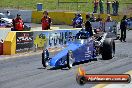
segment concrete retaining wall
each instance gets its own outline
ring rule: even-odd
[[[53,24],[64,24],[71,25],[72,24],[72,20],[74,17],[76,12],[49,12],[49,16],[51,17]],[[32,14],[32,22],[35,23],[39,23],[42,21],[40,21],[43,15],[43,12],[41,11],[33,11]],[[122,13],[121,15],[117,16],[111,16],[113,20],[120,21],[121,21],[121,20],[123,17]],[[108,15],[106,14],[101,14],[101,19],[102,17],[104,22],[105,21]],[[86,14],[88,13],[83,12],[85,13],[81,13],[81,14],[85,23],[86,20]],[[98,15],[99,14],[94,14],[97,19]],[[131,15],[128,15],[129,18]]]
[[[17,32],[19,31],[10,32],[8,33],[4,42],[4,55],[8,55],[15,54],[19,52],[25,52],[27,49],[27,51],[30,50],[34,50],[35,47],[32,45],[37,45],[37,47],[41,49],[45,48],[56,47],[62,47],[60,46],[66,44],[66,41],[70,41],[69,40],[68,38],[72,36],[76,36],[74,35],[80,30],[78,29],[55,29],[57,30],[52,30],[36,31],[21,31]]]
[[[9,55],[16,54],[16,32],[9,32],[5,40],[4,39],[3,48],[3,54],[5,55]]]

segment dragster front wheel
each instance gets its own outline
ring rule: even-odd
[[[49,64],[49,54],[47,50],[45,50],[42,54],[42,63],[43,67],[45,67],[46,68]]]

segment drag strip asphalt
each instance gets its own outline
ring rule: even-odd
[[[76,77],[77,69],[79,65],[75,65],[71,70],[68,70],[68,68],[58,69],[50,69],[50,67],[49,67],[46,69],[43,68],[41,62],[41,54],[37,54],[39,55],[35,55],[26,57],[19,57],[19,59],[15,58],[13,58],[6,60],[1,60],[0,63],[0,88],[90,88],[96,85],[97,84],[87,84],[83,86],[78,85],[76,82]],[[116,53],[114,58],[110,60],[102,60],[98,58],[98,60],[96,61],[92,61],[87,63],[81,64],[80,65],[85,69],[88,74],[100,74],[104,73],[109,74],[119,74],[127,72],[131,70],[132,70],[132,39],[131,37],[132,31],[127,31],[127,42],[125,42],[121,43],[121,42],[117,40],[116,43]]]

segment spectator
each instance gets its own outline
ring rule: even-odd
[[[7,17],[10,18],[11,18],[11,16],[10,11],[5,12],[7,13]]]
[[[112,22],[112,19],[110,15],[109,14],[106,20],[106,22]]]
[[[100,0],[99,2],[100,10],[100,14],[103,14],[104,13],[104,9],[103,2],[104,4],[103,0]]]
[[[107,0],[106,5],[107,3],[107,14],[110,14],[110,8],[111,2],[108,0]]]
[[[93,13],[92,16],[89,20],[91,22],[96,22],[96,19]]]
[[[85,24],[85,31],[89,32],[90,36],[93,36],[92,26],[89,20],[91,19],[89,18],[88,18]]]
[[[113,14],[114,15],[116,15],[116,4],[115,0],[112,2]]]
[[[76,24],[76,20],[78,19],[78,15],[76,13],[75,16],[72,21],[73,28],[75,28]]]
[[[97,23],[98,22],[102,21],[102,18],[101,18],[99,13],[97,20],[96,18]]]
[[[116,14],[114,15],[118,15],[119,3],[119,1],[117,0],[115,0],[115,12]]]
[[[13,21],[13,30],[16,31],[23,31],[24,27],[24,23],[19,13],[18,15],[17,13],[17,17],[11,21]]]
[[[93,4],[94,2],[94,9],[93,13],[97,13],[99,1],[98,0],[94,0]]]
[[[78,14],[78,18],[76,20],[76,28],[82,28],[83,20],[82,16],[80,15],[82,14]]]
[[[51,19],[48,15],[48,12],[46,11],[44,11],[43,16],[41,20],[42,26],[42,30],[46,30],[50,29],[51,23]]]
[[[122,43],[122,39],[125,43],[126,41],[126,35],[127,23],[127,19],[126,21],[127,17],[125,14],[123,18],[121,21],[120,27],[121,31],[121,36],[120,40]]]

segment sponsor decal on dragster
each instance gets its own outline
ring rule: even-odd
[[[93,42],[92,38],[89,38],[88,41],[85,53],[85,58],[93,57],[92,56],[92,52],[94,47],[93,46]]]
[[[88,46],[87,49],[85,53],[85,58],[87,58],[91,57],[92,52],[90,50]]]
[[[17,32],[16,35],[16,52],[24,51],[29,50],[31,50],[33,46],[33,32]]]

